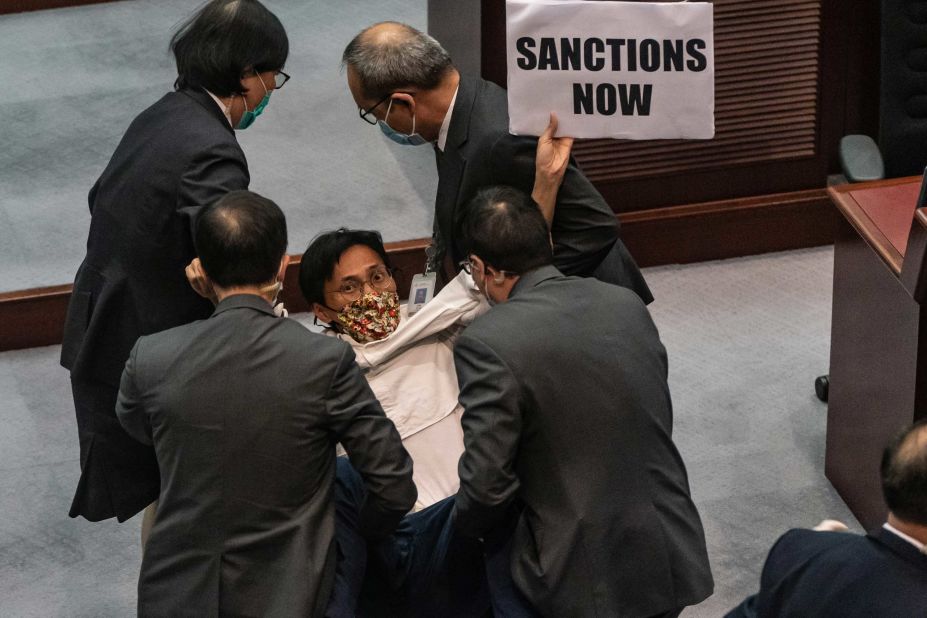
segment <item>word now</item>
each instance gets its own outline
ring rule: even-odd
[[[620,114],[624,116],[636,115],[643,116],[649,116],[650,112],[652,93],[652,84],[617,84],[605,83],[597,85],[593,91],[593,84],[588,83],[584,84],[573,83],[574,115],[587,114],[614,115],[620,110]]]

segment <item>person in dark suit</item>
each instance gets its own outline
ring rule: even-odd
[[[288,54],[288,38],[278,19],[256,0],[212,0],[178,30],[171,43],[178,69],[176,88],[134,119],[89,195],[91,221],[86,256],[77,273],[64,330],[61,364],[70,371],[80,442],[80,478],[69,514],[95,521],[115,517],[122,523],[155,500],[160,486],[153,449],[128,438],[113,416],[119,379],[128,354],[138,337],[209,316],[213,306],[190,289],[183,269],[194,257],[192,222],[200,209],[230,191],[248,188],[248,166],[233,130],[247,128],[266,105],[271,92],[287,81],[282,69]]]
[[[506,92],[491,82],[459,75],[446,51],[433,38],[405,24],[382,22],[360,32],[342,53],[349,87],[363,119],[379,125],[385,134],[398,143],[414,145],[433,143],[436,151],[439,181],[435,204],[434,237],[435,255],[430,268],[438,269],[446,254],[456,266],[466,255],[455,229],[467,214],[467,205],[481,187],[498,184],[511,185],[527,193],[532,191],[536,139],[509,135]],[[646,304],[653,299],[644,278],[620,238],[617,217],[599,193],[571,161],[559,193],[551,227],[554,246],[554,265],[566,275],[590,276],[634,290]]]
[[[499,615],[529,615],[525,603],[544,616],[673,616],[710,595],[713,587],[701,521],[691,498],[684,463],[672,440],[672,415],[665,350],[644,303],[630,290],[588,278],[566,277],[554,266],[547,228],[535,205],[518,189],[498,187],[480,191],[469,206],[460,234],[474,281],[493,307],[464,331],[455,345],[455,363],[460,389],[465,450],[459,464],[460,488],[456,500],[456,527],[468,535],[485,538],[490,556],[490,584],[513,580],[523,606],[496,608]]]
[[[889,511],[888,520],[883,527],[866,535],[837,532],[794,529],[782,536],[771,549],[763,569],[759,591],[727,614],[728,618],[776,617],[803,616],[853,618],[927,616],[927,468],[927,422],[921,421],[899,435],[886,449],[883,455],[881,470],[883,492]]]
[[[314,334],[295,321],[275,316],[272,306],[286,269],[286,226],[283,213],[273,202],[246,191],[235,191],[202,210],[194,238],[199,261],[218,302],[212,317],[137,339],[125,365],[116,408],[117,417],[131,438],[154,446],[162,480],[156,517],[143,557],[139,583],[139,616],[291,616],[352,615],[364,569],[362,552],[335,543],[335,504],[332,498],[336,468],[347,467],[347,461],[336,463],[336,443],[342,444],[361,480],[360,486],[347,477],[348,496],[336,494],[361,535],[375,539],[387,537],[416,500],[411,461],[392,422],[385,415],[354,360],[350,347],[337,339]],[[335,570],[347,560],[356,572],[339,577]],[[353,582],[353,594],[338,588],[334,582]]]

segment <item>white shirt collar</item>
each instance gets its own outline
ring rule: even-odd
[[[457,94],[459,89],[459,85],[453,96],[439,131],[437,143],[437,148],[443,152],[445,148],[450,121],[452,116]]]
[[[217,96],[210,92],[211,91],[206,90],[206,91],[219,107],[223,114],[227,120],[230,126],[232,126],[232,122],[229,111],[226,106]]]
[[[883,524],[883,528],[896,535],[913,545],[916,548],[922,553],[927,554],[927,545],[898,530],[886,522]]]

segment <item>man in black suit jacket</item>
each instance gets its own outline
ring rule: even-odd
[[[457,264],[466,257],[455,230],[467,213],[466,206],[481,187],[503,183],[530,193],[534,180],[536,139],[509,135],[506,91],[488,81],[461,76],[438,41],[405,24],[386,22],[369,27],[356,36],[343,53],[349,87],[364,119],[379,124],[385,134],[402,144],[435,144],[439,177],[434,223],[436,252],[432,267],[437,268],[446,254]],[[653,298],[638,268],[620,238],[617,217],[602,197],[572,161],[560,188],[551,226],[554,249],[554,265],[566,275],[590,276],[634,290],[646,304]]]
[[[196,228],[196,251],[219,302],[210,318],[140,338],[134,346],[124,369],[116,412],[125,430],[141,443],[154,444],[162,480],[155,521],[144,554],[139,581],[139,616],[321,616],[329,605],[338,565],[344,566],[345,555],[355,551],[335,544],[335,506],[332,497],[336,471],[335,445],[341,443],[363,481],[353,499],[339,494],[339,518],[343,510],[358,511],[357,527],[370,538],[386,537],[415,502],[411,460],[402,446],[397,429],[386,416],[354,361],[354,354],[344,342],[309,332],[297,322],[276,316],[272,306],[287,264],[285,216],[273,202],[246,191],[230,193],[203,211]],[[363,576],[363,559],[356,555],[346,557],[358,567],[338,581],[352,581],[355,595]],[[339,607],[332,615],[352,615],[356,598],[337,588]]]
[[[493,539],[514,510],[518,513],[511,542],[511,577],[530,605],[544,616],[671,616],[709,596],[713,587],[701,522],[691,498],[684,463],[672,440],[672,415],[665,350],[644,303],[629,290],[590,279],[563,276],[553,265],[546,225],[536,207],[520,191],[504,187],[482,190],[470,205],[461,232],[474,281],[494,307],[465,330],[455,345],[465,447],[459,466],[461,484],[456,503],[457,527],[470,535]]]
[[[770,551],[762,573],[759,593],[750,597],[728,614],[728,618],[808,616],[850,618],[927,616],[927,463],[927,422],[922,421],[903,433],[887,447],[882,459],[882,478],[883,492],[890,511],[887,524],[865,536],[838,532],[822,532],[810,530],[791,530],[780,538]]]
[[[183,269],[195,256],[191,231],[197,211],[230,191],[249,187],[248,167],[232,127],[244,127],[271,92],[286,79],[279,71],[287,58],[287,37],[279,20],[256,0],[212,0],[177,32],[172,43],[178,66],[177,88],[140,114],[130,125],[107,166],[89,193],[91,220],[86,256],[77,273],[64,330],[61,364],[70,371],[80,442],[81,476],[69,514],[97,521],[116,516],[121,523],[147,506],[159,493],[158,469],[151,449],[130,439],[120,427],[113,413],[122,368],[137,337],[210,316],[213,306],[190,290]]]

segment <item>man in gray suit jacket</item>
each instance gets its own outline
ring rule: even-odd
[[[456,501],[456,524],[461,531],[486,539],[490,553],[506,555],[493,547],[513,510],[517,519],[510,541],[511,562],[504,565],[525,601],[544,616],[648,617],[677,615],[684,607],[704,600],[713,589],[702,525],[690,495],[684,463],[672,440],[672,410],[668,387],[666,353],[644,303],[629,290],[590,279],[565,277],[553,265],[548,230],[538,210],[521,191],[501,186],[481,191],[470,205],[461,232],[473,278],[494,308],[474,321],[459,338],[455,348],[465,446],[459,467],[461,484]],[[497,607],[498,615],[525,615],[525,608]]]
[[[154,445],[161,481],[156,519],[145,550],[139,582],[139,616],[352,616],[354,599],[334,582],[361,582],[364,560],[355,565],[359,573],[343,573],[347,550],[335,543],[336,505],[332,495],[337,466],[341,481],[343,462],[336,464],[335,445],[341,442],[364,485],[343,498],[338,507],[339,523],[344,512],[369,539],[388,535],[416,500],[411,461],[392,422],[388,420],[359,370],[350,347],[336,339],[313,334],[294,321],[277,317],[271,309],[286,267],[286,226],[283,214],[274,203],[247,191],[236,191],[203,210],[196,223],[195,242],[198,256],[219,302],[211,318],[138,339],[123,372],[116,413],[124,429],[137,440]]]
[[[481,187],[503,183],[530,193],[534,181],[537,138],[510,135],[506,91],[493,83],[459,74],[447,53],[435,39],[405,24],[386,22],[367,27],[350,42],[343,53],[349,87],[363,119],[379,126],[386,135],[398,143],[414,145],[433,143],[440,177],[435,203],[434,238],[436,249],[433,267],[437,267],[446,254],[455,266],[466,256],[455,228],[467,214],[467,205]],[[647,304],[653,299],[650,290],[619,235],[619,222],[609,205],[571,159],[558,194],[551,229],[554,246],[554,263],[564,274],[593,277],[634,290]]]

